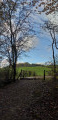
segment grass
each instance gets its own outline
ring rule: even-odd
[[[23,70],[24,70],[26,74],[27,71],[27,78],[29,75],[29,72],[31,72],[31,75],[30,76],[42,76],[43,78],[44,74],[44,69],[45,71],[45,75],[47,76],[51,76],[52,75],[53,77],[52,68],[53,70],[53,65],[51,70],[51,66],[36,66],[32,67],[17,67],[16,72],[17,70],[17,74],[16,79],[18,77],[22,69]],[[0,68],[0,79],[5,79],[3,78],[8,77],[8,67],[4,68]],[[57,68],[58,70],[58,65]],[[11,71],[11,70],[10,69],[10,71]],[[10,73],[11,75],[11,72]],[[35,75],[34,74],[35,72]]]
[[[26,77],[30,77],[37,76],[42,78],[44,75],[44,69],[45,71],[45,76],[47,76],[46,79],[47,77],[47,81],[52,79],[48,76],[54,76],[53,75],[53,70],[52,72],[53,67],[53,65],[51,70],[51,66],[37,66],[33,67],[17,67],[16,69],[17,73],[16,78],[17,80],[20,76],[19,77],[21,70],[25,70],[24,71],[21,77],[24,77],[22,76]],[[9,67],[4,67],[6,68],[0,68],[0,86],[4,86],[3,85],[7,83],[5,82],[9,83],[8,82],[12,81],[13,80],[8,78],[12,77],[13,79],[13,74],[10,68],[10,73],[9,71]],[[58,75],[56,77],[58,80]],[[57,65],[57,69],[58,71],[58,67]],[[39,90],[39,92],[40,92],[40,91]],[[9,80],[10,80],[10,81],[9,81]]]
[[[34,67],[19,67],[18,66],[17,71],[19,74],[21,70],[30,71],[35,72],[37,76],[43,76],[44,74],[44,69],[46,72],[46,76],[50,75],[47,73],[52,70],[50,69],[52,68],[50,68],[47,66],[36,66]]]
[[[46,72],[46,74],[44,75],[48,76],[48,71],[50,71],[52,69],[47,66],[36,66],[34,67],[17,67],[16,71],[17,71],[16,79],[19,78],[19,75],[22,69],[23,70],[25,71],[24,76],[24,77],[28,77],[39,76],[43,76],[44,74],[44,69]],[[7,67],[3,68],[0,68],[0,87],[2,85],[3,87],[4,83],[8,82],[10,81],[8,81],[11,75],[12,75],[11,68],[9,73],[9,68]],[[26,75],[26,73],[27,73],[27,74]],[[22,77],[23,77],[23,76],[22,75]],[[12,80],[11,79],[11,81],[12,81]]]

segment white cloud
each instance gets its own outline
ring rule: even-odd
[[[35,63],[38,64],[45,65],[45,63],[43,62],[37,62],[39,63]]]
[[[24,63],[24,61],[20,61],[20,59],[17,63],[17,64],[22,63]]]
[[[52,21],[50,22],[56,25],[58,25],[58,12],[55,11],[55,13],[52,13],[48,15],[47,16],[49,20],[50,21]]]
[[[41,19],[41,16],[38,14],[34,14],[36,13],[30,15],[32,23],[34,23],[39,24],[43,22]]]
[[[27,37],[26,36],[23,42],[24,44],[23,50],[26,51],[28,51],[32,48],[36,47],[38,43],[38,39],[37,36],[31,36],[31,35]],[[24,42],[25,40],[25,44]]]
[[[1,67],[2,68],[8,66],[9,64],[8,60],[7,59],[3,59],[1,62],[0,68]]]

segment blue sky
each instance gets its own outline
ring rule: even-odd
[[[33,30],[35,30],[36,36],[35,42],[36,41],[37,41],[37,45],[36,43],[35,48],[32,49],[27,52],[26,51],[27,57],[23,55],[22,56],[19,60],[19,62],[23,62],[36,63],[44,63],[48,61],[51,61],[52,59],[52,39],[50,35],[46,30],[46,33],[43,29],[42,31],[42,27],[41,29],[39,25],[41,25],[39,24],[43,25],[45,20],[49,20],[47,19],[51,20],[49,19],[51,18],[52,23],[54,19],[54,23],[56,20],[56,25],[58,22],[57,23],[58,18],[58,17],[57,17],[53,19],[53,15],[46,17],[45,14],[40,15],[36,14],[31,14],[30,17],[33,27]],[[55,48],[55,56],[58,52]],[[57,38],[58,40],[58,37]]]
[[[23,62],[36,63],[44,63],[48,61],[51,61],[52,59],[52,45],[51,38],[50,37],[46,35],[42,35],[42,38],[41,36],[39,40],[38,38],[38,44],[34,47],[36,48],[31,49],[28,53],[27,51],[26,54],[28,56],[26,56],[23,54],[21,58],[20,57],[19,62]],[[55,49],[55,53],[56,55],[58,51],[56,50]]]
[[[56,11],[55,15],[51,14],[47,16],[46,17],[45,13],[43,13],[40,15],[34,12],[33,13],[32,12],[27,20],[29,20],[29,22],[31,26],[32,29],[33,27],[33,31],[34,30],[36,35],[34,35],[33,40],[34,38],[33,42],[31,38],[32,35],[31,34],[33,33],[29,32],[31,33],[29,37],[28,35],[30,41],[32,48],[33,46],[35,47],[29,50],[30,51],[26,50],[26,55],[28,56],[25,56],[25,54],[22,54],[20,58],[19,56],[18,62],[24,63],[22,62],[37,63],[44,63],[48,61],[51,61],[52,59],[52,39],[50,35],[47,31],[45,32],[40,26],[40,25],[43,26],[45,21],[49,20],[49,22],[50,20],[52,24],[53,23],[57,25],[58,25],[58,14]],[[55,48],[55,55],[58,54],[58,52]],[[57,38],[58,40],[58,35]],[[33,7],[32,9],[34,9]]]

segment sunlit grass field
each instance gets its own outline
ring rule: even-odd
[[[45,75],[48,76],[53,76],[53,71],[52,73],[53,69],[53,66],[37,66],[31,67],[33,66],[27,67],[20,67],[22,66],[16,68],[16,74],[17,72],[16,79],[18,77],[21,71],[21,70],[25,71],[26,74],[27,72],[27,77],[29,77],[29,73],[30,71],[31,73],[30,77],[31,76],[43,76],[44,74],[44,69],[45,71]],[[8,73],[8,67],[4,67],[6,68],[0,68],[0,79],[4,79],[6,74],[7,77]],[[58,70],[58,65],[57,67],[57,72]],[[10,69],[10,71],[11,71],[11,70]],[[35,74],[36,75],[34,75],[34,74]]]
[[[19,74],[21,70],[29,71],[36,72],[34,73],[38,76],[43,76],[44,72],[45,69],[45,74],[48,75],[49,75],[49,71],[51,71],[51,68],[47,66],[36,66],[34,67],[19,67],[18,66],[17,71]]]
[[[26,77],[42,77],[40,78],[44,77],[44,69],[45,71],[45,76],[46,76],[49,78],[46,80],[50,79],[51,80],[49,76],[54,76],[53,73],[53,66],[32,66],[28,67],[22,66],[23,67],[19,66],[21,67],[17,66],[16,71],[16,79],[19,79],[23,77],[25,78]],[[13,76],[13,72],[11,68],[9,70],[9,67],[4,67],[6,68],[0,68],[0,86],[2,86],[7,83],[8,83],[8,80],[12,81]],[[58,65],[56,70],[58,71]],[[57,74],[57,78],[58,80],[58,76]],[[22,72],[22,74],[20,73]],[[58,73],[58,72],[57,71],[57,73]],[[21,74],[21,77],[20,75]]]

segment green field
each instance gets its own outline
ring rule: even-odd
[[[36,77],[41,77],[42,78],[44,76],[44,70],[45,70],[45,76],[48,76],[49,79],[50,79],[49,76],[54,76],[54,73],[53,73],[53,66],[34,66],[34,67],[33,66],[30,66],[30,67],[24,67],[24,66],[23,67],[21,66],[19,67],[18,65],[16,69],[16,79],[19,79],[23,77],[35,77],[36,76]],[[13,78],[13,72],[11,68],[9,69],[9,67],[5,67],[5,68],[0,68],[0,86],[3,86],[5,83],[8,83],[8,80],[12,81]],[[58,66],[56,67],[57,69],[56,70],[58,71]],[[57,74],[57,79],[58,79],[58,74]],[[21,72],[22,71],[22,72]],[[58,72],[57,72],[58,73]],[[21,74],[22,73],[22,74]]]
[[[20,67],[22,66],[18,67],[17,66],[16,71],[17,72],[16,79],[19,75],[20,76],[21,69],[24,73],[24,77],[37,76],[43,76],[44,74],[44,69],[45,71],[45,75],[47,76],[51,76],[52,75],[53,77],[53,73],[52,69],[53,71],[53,66],[37,66],[31,67],[33,66],[27,67]],[[4,68],[0,68],[0,79],[3,79],[8,77],[8,67]],[[57,69],[58,71],[58,67],[57,65]],[[21,78],[23,76],[22,74]],[[11,69],[10,72],[11,74]],[[10,75],[10,74],[9,73],[9,75]]]
[[[36,66],[34,67],[18,67],[17,69],[17,73],[20,73],[21,70],[28,71],[36,72],[34,73],[38,76],[43,76],[44,72],[45,69],[46,73],[45,71],[46,75],[49,75],[49,71],[51,71],[51,68],[47,66]]]

